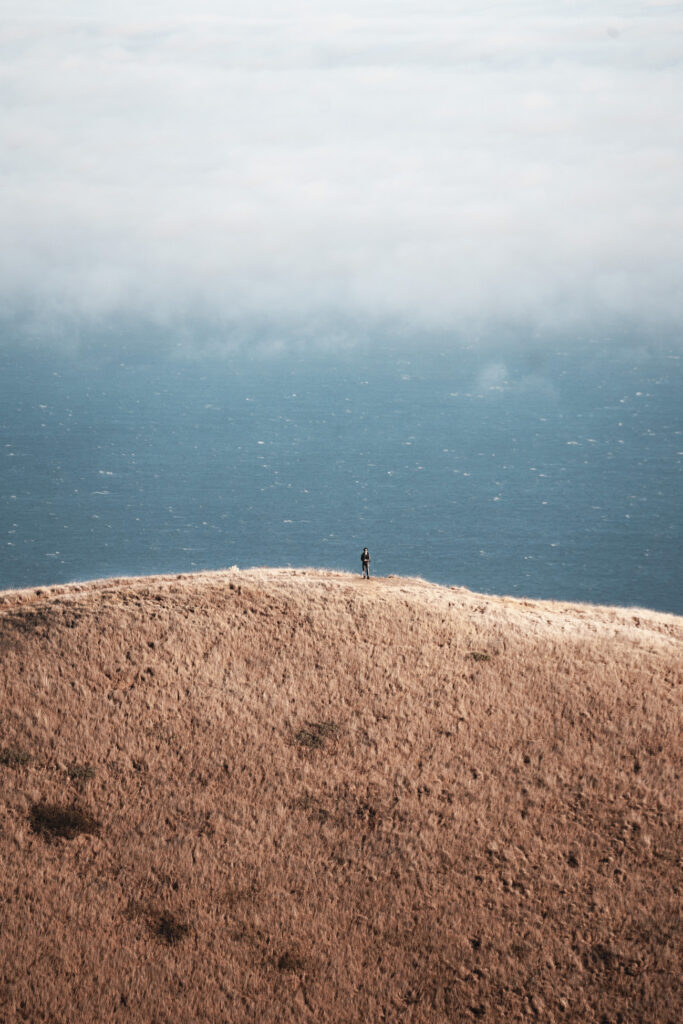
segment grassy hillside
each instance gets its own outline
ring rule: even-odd
[[[505,1021],[676,1022],[680,1021],[680,773],[681,619],[651,612],[488,597],[402,578],[363,580],[339,572],[264,570],[110,581],[0,594],[0,1020],[74,1024],[100,1022],[368,1022]]]

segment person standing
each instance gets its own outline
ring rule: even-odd
[[[369,578],[369,571],[370,557],[368,548],[364,547],[361,555],[362,573],[363,578]]]

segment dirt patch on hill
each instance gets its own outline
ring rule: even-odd
[[[538,1021],[672,1022],[680,1020],[680,721],[682,620],[644,611],[497,598],[400,578],[361,580],[341,573],[265,569],[91,583],[0,594],[0,893],[0,1020],[42,1022],[211,1022]]]

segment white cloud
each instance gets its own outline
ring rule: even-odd
[[[46,4],[16,4],[2,26],[1,201],[0,297],[6,310],[47,319],[141,315],[166,324],[179,317],[246,323],[254,320],[301,324],[384,318],[418,328],[522,321],[543,329],[623,323],[681,325],[680,268],[683,263],[683,205],[680,200],[683,74],[677,46],[683,24],[680,6],[657,3],[544,3],[515,0],[499,5],[356,2],[287,5],[256,2],[203,5],[198,13],[186,3],[118,4],[115,15],[97,14],[93,3]]]

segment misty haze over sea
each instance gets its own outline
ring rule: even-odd
[[[18,587],[113,575],[192,571],[238,565],[323,566],[358,571],[361,546],[370,546],[374,573],[414,575],[488,592],[649,607],[682,613],[680,359],[676,351],[630,343],[622,348],[584,345],[547,350],[519,345],[493,353],[462,346],[413,352],[390,346],[346,348],[336,353],[229,354],[195,359],[129,351],[108,359],[84,350],[77,356],[26,352],[2,358],[0,385],[2,587]]]
[[[230,0],[122,0],[114,6],[71,0],[6,0],[0,25],[3,99],[0,109],[0,586],[11,587],[109,575],[185,571],[231,565],[314,565],[359,570],[359,550],[368,544],[377,574],[398,573],[499,593],[648,606],[683,613],[681,545],[683,174],[683,16],[677,0],[514,0],[491,6],[468,0],[317,0]]]

